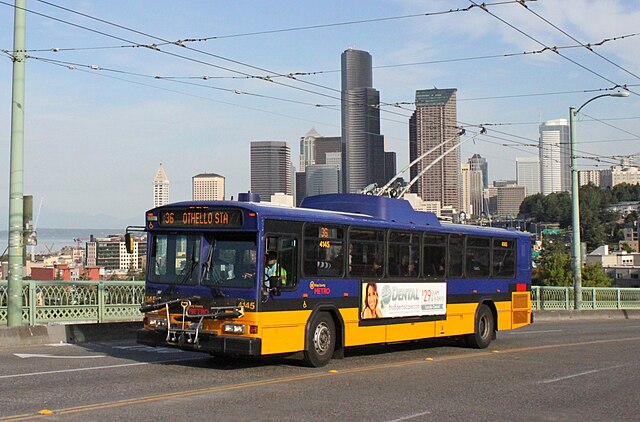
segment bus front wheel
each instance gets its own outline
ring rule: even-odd
[[[335,324],[331,316],[325,312],[320,312],[312,320],[306,335],[307,335],[306,344],[307,346],[304,352],[304,362],[307,366],[316,367],[321,367],[326,365],[331,359],[334,352],[336,341],[336,335]]]
[[[467,346],[474,348],[481,349],[488,347],[491,342],[495,328],[495,323],[493,315],[490,308],[486,304],[481,304],[478,309],[476,314],[474,328],[474,333],[472,334],[465,335],[464,339]]]

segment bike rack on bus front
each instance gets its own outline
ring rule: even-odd
[[[171,323],[169,319],[169,303],[165,304],[168,319],[167,322],[167,334],[166,339],[167,343],[172,343],[180,345],[185,343],[196,344],[205,318],[219,319],[238,318],[244,316],[244,306],[230,306],[210,307],[209,312],[196,315],[189,315],[188,310],[191,306],[191,300],[184,300],[180,302],[182,309],[182,319],[180,328],[171,328]],[[189,329],[185,324],[189,320]]]

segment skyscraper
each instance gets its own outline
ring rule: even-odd
[[[489,187],[488,180],[488,165],[486,159],[482,157],[478,154],[474,154],[471,158],[467,159],[470,166],[470,170],[475,171],[481,171],[482,173],[483,188],[485,189]]]
[[[461,178],[462,182],[460,210],[466,213],[468,218],[473,215],[480,216],[483,210],[483,173],[479,170],[471,170],[472,165],[469,163],[461,164]]]
[[[524,186],[527,197],[528,196],[540,193],[540,162],[538,157],[516,157],[516,183],[520,186]]]
[[[251,191],[260,195],[262,199],[268,200],[274,193],[283,193],[287,195],[292,195],[292,169],[290,148],[287,142],[281,141],[251,141]]]
[[[341,159],[342,151],[341,137],[322,137],[313,127],[304,136],[300,138],[300,146],[299,167],[300,171],[296,173],[295,182],[296,204],[300,204],[303,199],[308,195],[313,195],[320,191],[324,193],[338,193],[342,191],[342,179],[339,180],[339,184],[335,185],[332,180],[327,186],[319,186],[322,180],[327,181],[331,179],[323,178],[320,182],[313,181],[314,187],[307,193],[307,180],[310,180],[307,174],[307,169],[312,166],[318,165],[333,164],[337,171],[337,174],[341,175],[342,163]]]
[[[344,192],[356,192],[372,183],[384,184],[384,139],[380,132],[379,92],[372,87],[372,56],[367,52],[348,48],[341,56],[341,73],[342,79],[341,102],[342,136],[342,159],[343,180]]]
[[[215,200],[224,200],[225,194],[225,177],[214,173],[203,173],[192,177],[192,197],[194,201]]]
[[[424,201],[440,201],[443,206],[450,206],[459,209],[460,169],[460,149],[449,152],[458,142],[458,136],[456,101],[457,89],[430,89],[416,91],[416,110],[411,118],[409,127],[410,151],[410,162],[435,147],[437,148],[414,166],[415,170],[411,174],[412,180],[424,169],[440,157],[445,156],[424,173],[417,181],[416,192]]]
[[[338,166],[330,164],[314,164],[306,168],[306,194],[310,196],[323,194],[336,193],[340,192],[340,185],[341,181],[340,176],[340,171]]]
[[[569,125],[566,119],[558,119],[545,122],[539,126],[540,140],[539,139],[540,173],[541,192],[545,195],[555,192],[571,191],[571,179]]]
[[[397,169],[397,156],[395,152],[385,151],[384,154],[385,158],[384,167],[384,181],[385,183],[392,179],[396,175]]]
[[[305,172],[306,166],[316,164],[316,151],[315,153],[316,145],[316,139],[320,137],[320,134],[314,129],[316,128],[311,128],[304,136],[300,138],[299,172]]]
[[[162,163],[160,165],[157,171],[153,181],[153,206],[156,207],[160,206],[165,205],[169,202],[169,187],[170,183],[165,173]]]
[[[525,187],[513,184],[497,188],[497,213],[500,217],[507,218],[514,218],[518,216],[521,205],[525,198]]]

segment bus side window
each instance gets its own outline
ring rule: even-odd
[[[516,263],[515,258],[515,241],[512,239],[501,239],[495,238],[493,241],[493,260],[492,264],[493,268],[493,276],[500,278],[515,278],[515,267]]]
[[[468,277],[486,278],[490,276],[491,239],[472,236],[468,236],[466,240],[466,256],[465,275]]]
[[[418,275],[419,271],[419,244],[420,240],[419,235],[413,233],[390,231],[388,241],[388,253],[387,270],[389,276],[414,277]]]
[[[464,235],[452,234],[449,236],[448,247],[448,268],[447,273],[449,277],[454,278],[461,278],[463,275],[463,262],[464,240]]]
[[[364,229],[359,229],[353,228],[349,233],[349,275],[360,276],[374,276],[379,277],[384,274],[384,233],[382,230]]]
[[[424,236],[423,259],[423,269],[425,277],[445,277],[446,259],[446,235],[436,234],[427,234]]]
[[[305,276],[334,277],[339,277],[343,275],[344,261],[343,241],[344,239],[344,229],[340,227],[316,224],[306,224],[304,229],[303,250],[303,268]]]

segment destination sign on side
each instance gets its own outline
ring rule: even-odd
[[[241,210],[235,209],[180,209],[176,210],[164,210],[159,212],[159,225],[167,227],[242,227],[243,223],[243,215]]]

